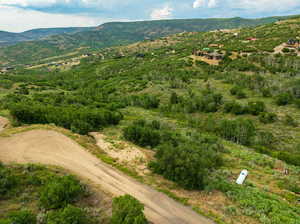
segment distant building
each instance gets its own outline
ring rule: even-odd
[[[286,44],[289,48],[290,47],[299,48],[300,46],[300,41],[297,39],[289,39]]]
[[[257,41],[258,39],[254,37],[249,37],[245,39],[248,41]]]
[[[210,60],[222,60],[224,57],[225,56],[224,53],[216,51],[217,50],[212,50],[209,48],[203,48],[203,49],[198,51],[194,51],[194,55],[196,56],[203,57]]]
[[[209,47],[216,48],[221,48],[225,46],[221,44],[220,44],[209,44]]]

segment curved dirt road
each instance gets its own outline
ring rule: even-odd
[[[34,130],[14,135],[11,137],[4,137],[0,138],[0,160],[6,163],[14,162],[19,163],[37,163],[60,166],[83,178],[87,178],[93,183],[116,196],[125,194],[129,194],[135,197],[145,205],[145,214],[149,220],[156,224],[213,224],[213,222],[197,214],[191,209],[176,202],[165,195],[154,190],[147,186],[140,183],[105,164],[89,153],[75,142],[63,135],[54,131],[38,130]]]

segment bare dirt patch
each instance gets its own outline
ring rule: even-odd
[[[158,192],[147,186],[140,183],[102,162],[97,158],[89,153],[83,148],[71,139],[55,131],[41,130],[34,130],[17,134],[10,137],[0,137],[0,161],[7,163],[20,163],[24,164],[31,163],[38,163],[59,166],[91,182],[94,186],[98,186],[102,189],[116,196],[125,194],[129,194],[135,197],[145,205],[145,213],[148,219],[154,223],[161,224],[212,224],[213,222],[199,215],[191,209],[180,204],[171,199],[164,194]]]
[[[130,167],[134,169],[140,175],[144,176],[144,175],[149,173],[150,172],[148,168],[147,169],[147,164],[149,156],[152,157],[154,153],[146,152],[146,150],[137,147],[124,141],[117,140],[108,138],[108,137],[100,133],[95,132],[90,134],[96,141],[97,146],[111,157],[118,160],[118,162],[122,164]]]
[[[6,128],[9,124],[9,120],[5,118],[0,116],[0,132],[4,130],[4,128]]]

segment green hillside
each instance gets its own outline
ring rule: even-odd
[[[300,57],[300,18],[294,18],[274,23],[231,31],[199,32],[186,32],[154,40],[148,40],[126,46],[120,46],[102,50],[97,53],[101,56],[93,56],[83,59],[80,64],[67,71],[29,70],[20,70],[0,76],[0,113],[10,116],[15,125],[34,124],[53,124],[70,130],[81,135],[87,135],[91,132],[101,132],[116,150],[126,153],[126,144],[139,149],[147,155],[144,159],[130,163],[107,157],[101,158],[106,162],[116,167],[143,182],[165,193],[184,204],[189,205],[196,211],[213,219],[218,223],[237,224],[300,224],[300,79],[299,75]],[[249,175],[244,185],[238,185],[234,182],[243,169],[249,170]],[[125,28],[124,35],[128,37]]]
[[[1,62],[3,65],[26,64],[36,62],[41,59],[70,53],[78,50],[78,48],[84,48],[85,50],[79,52],[86,52],[89,47],[89,51],[101,48],[128,44],[147,39],[153,39],[183,32],[200,32],[221,29],[230,29],[254,26],[271,23],[290,17],[268,17],[270,18],[254,19],[233,18],[227,19],[196,19],[176,20],[154,21],[129,22],[125,23],[117,22],[111,23],[107,23],[96,28],[85,31],[72,34],[74,31],[79,31],[78,28],[62,29],[43,29],[25,32],[20,35],[26,38],[39,38],[44,36],[42,35],[58,34],[62,32],[67,34],[54,36],[41,40],[25,42],[0,49]],[[72,32],[70,35],[66,32]]]
[[[94,29],[93,27],[68,27],[64,28],[44,28],[29,30],[24,32],[18,33],[0,31],[0,46],[8,45],[12,45],[17,43],[20,42],[38,40],[47,37],[55,35],[66,34],[73,34],[78,32],[82,32]]]

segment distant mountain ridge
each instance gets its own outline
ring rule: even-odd
[[[67,27],[65,28],[44,28],[34,29],[23,32],[17,33],[2,31],[0,31],[0,44],[4,45],[9,45],[25,41],[32,41],[37,40],[54,35],[67,34],[73,34],[77,32],[81,32],[91,30],[96,28],[94,27]]]
[[[238,17],[222,19],[187,19],[165,20],[130,22],[114,22],[106,23],[97,27],[83,28],[65,28],[43,29],[39,29],[28,31],[21,33],[16,38],[22,40],[22,38],[38,38],[38,40],[21,42],[14,45],[0,48],[0,66],[7,65],[26,64],[36,62],[42,59],[75,53],[79,54],[83,51],[92,50],[121,45],[124,45],[148,39],[154,39],[186,31],[189,32],[202,32],[220,29],[231,29],[256,26],[275,22],[281,20],[292,18],[292,16],[284,17],[272,17],[257,19],[246,19]],[[15,34],[6,33],[6,39],[0,39],[0,42],[9,39],[8,36],[14,37]]]

